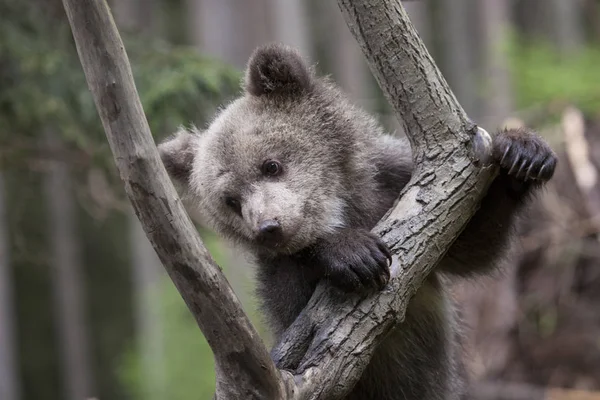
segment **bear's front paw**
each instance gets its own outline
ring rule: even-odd
[[[381,289],[386,285],[390,278],[391,253],[387,247],[380,238],[370,232],[360,229],[346,229],[321,243],[316,255],[317,261],[324,270],[325,277],[335,286],[347,292],[355,292],[374,287]]]
[[[513,129],[499,132],[494,139],[494,159],[502,169],[502,171],[518,181],[523,182],[529,182],[542,183],[548,181],[553,175],[557,162],[557,158],[554,152],[544,140],[534,133],[525,129]]]

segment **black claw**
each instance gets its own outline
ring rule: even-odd
[[[536,162],[532,162],[526,172],[525,179],[525,181],[531,180],[535,180],[538,178],[536,177],[532,177],[531,174],[533,167],[534,169],[535,163]]]
[[[376,287],[380,289],[385,286],[390,276],[389,267],[391,263],[391,255],[388,248],[378,237],[367,231],[358,229],[346,229],[326,241],[322,247],[318,247],[313,254],[318,264],[325,265],[325,275],[332,284],[347,292],[354,292]]]
[[[494,140],[494,155],[496,162],[501,168],[503,173],[509,175],[516,181],[525,182],[532,180],[537,181],[546,181],[552,177],[556,164],[556,156],[552,150],[543,139],[531,131],[524,129],[514,129],[498,133]]]
[[[385,256],[390,266],[392,264],[393,258],[392,260],[392,255],[389,249],[386,244],[379,240],[377,242],[377,247]]]
[[[525,158],[524,157],[523,161],[516,174],[515,177],[519,177],[523,171],[523,169],[526,165],[528,160]]]
[[[506,148],[502,157],[500,161],[500,164],[503,165],[504,163],[504,161],[512,146],[512,143],[510,143]]]
[[[517,156],[514,161],[508,173],[509,175],[513,175],[513,171],[518,164],[519,158],[521,157]]]
[[[543,164],[537,175],[537,179],[539,180],[543,179],[543,172],[546,167],[546,164]]]

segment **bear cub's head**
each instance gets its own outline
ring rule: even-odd
[[[187,207],[194,207],[204,222],[220,234],[263,254],[292,254],[307,247],[323,236],[345,225],[350,201],[348,188],[357,183],[353,171],[372,176],[372,167],[358,149],[366,145],[359,138],[365,130],[378,130],[370,118],[352,106],[334,85],[324,78],[318,78],[294,49],[276,44],[257,48],[248,62],[242,95],[220,111],[210,125],[203,131],[182,129],[159,146],[161,158],[172,179],[182,187]]]

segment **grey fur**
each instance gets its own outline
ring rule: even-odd
[[[259,297],[270,326],[276,337],[292,323],[310,298],[318,281],[324,278],[344,290],[363,290],[387,282],[387,249],[369,232],[392,205],[410,178],[412,163],[409,142],[384,134],[374,118],[355,106],[327,78],[318,78],[293,49],[278,45],[271,45],[257,49],[249,61],[244,94],[221,111],[205,131],[183,131],[160,146],[163,161],[174,178],[186,183],[187,198],[210,226],[224,236],[245,246],[256,259]],[[551,176],[556,162],[554,154],[540,138],[528,131],[500,132],[494,139],[494,160],[503,168],[475,216],[450,250],[438,269],[420,289],[408,308],[406,321],[379,349],[349,399],[422,400],[461,399],[467,375],[461,360],[460,331],[456,312],[447,295],[441,271],[464,275],[489,272],[507,246],[510,235],[510,222],[532,192]],[[257,227],[264,220],[277,220],[283,229],[283,239],[277,244],[260,242]],[[544,179],[524,181],[506,173],[515,160],[527,161],[527,175],[538,176],[544,171]],[[266,176],[261,170],[264,160],[278,160],[284,168],[279,176]]]

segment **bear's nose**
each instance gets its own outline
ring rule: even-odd
[[[277,242],[281,239],[283,235],[283,231],[280,223],[277,220],[271,219],[270,220],[266,220],[260,223],[258,229],[258,235],[260,240],[267,241]]]

